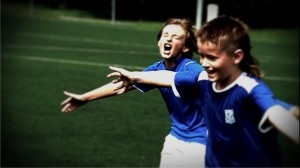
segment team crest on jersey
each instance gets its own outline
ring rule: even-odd
[[[229,109],[225,110],[225,122],[229,124],[233,124],[235,122],[234,113],[232,109]]]

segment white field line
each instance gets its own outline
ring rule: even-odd
[[[299,78],[295,78],[285,77],[281,77],[271,76],[268,76],[264,77],[264,79],[276,81],[281,81],[292,82],[299,83]]]
[[[72,21],[78,22],[91,23],[111,24],[111,21],[104,20],[94,19],[88,18],[84,18],[69,16],[65,16],[61,15],[63,16],[59,16],[59,19],[63,20]],[[121,25],[134,26],[137,24],[134,22],[129,22],[115,21],[115,24]]]
[[[146,48],[150,48],[157,49],[156,44],[155,42],[154,45],[149,45],[133,43],[119,42],[115,41],[111,41],[95,39],[87,38],[83,38],[60,36],[48,34],[27,33],[23,32],[18,32],[17,35],[25,37],[41,38],[48,39],[56,40],[69,41],[77,41],[90,43],[103,44],[109,44],[119,46],[117,45],[128,46],[141,47]]]
[[[70,41],[77,41],[89,43],[100,44],[107,44],[119,46],[130,46],[142,48],[148,48],[157,49],[157,48],[156,44],[152,45],[148,45],[135,43],[130,43],[114,41],[101,40],[97,39],[87,38],[79,38],[75,37],[59,36],[52,34],[32,33],[31,31],[30,33],[26,32],[20,32],[16,34],[21,37],[40,38],[53,40]],[[275,61],[275,60],[281,63],[290,64],[298,64],[299,60],[290,59],[282,58],[284,59],[279,58],[275,58],[271,56],[268,56],[263,59],[258,60],[262,63],[265,63]],[[77,51],[97,52],[116,53],[125,53],[127,52],[120,51],[116,51],[97,49],[77,49]],[[158,54],[153,52],[145,52],[132,51],[126,53],[133,54],[154,55]],[[57,49],[70,51],[72,49],[68,49],[60,47],[49,47],[49,49],[53,50]],[[48,45],[40,48],[36,48],[39,49],[47,49]],[[18,46],[23,48],[26,46]]]
[[[5,54],[1,56],[4,58],[9,58],[26,60],[33,61],[49,62],[54,63],[72,64],[79,65],[90,66],[105,67],[114,66],[131,69],[132,70],[142,70],[146,67],[138,66],[123,65],[117,64],[103,63],[99,63],[83,61],[76,60],[60,59],[51,58],[41,57],[36,57],[21,55],[17,55]]]
[[[100,53],[112,53],[127,54],[144,56],[145,55],[149,55],[153,56],[156,54],[154,53],[146,52],[134,51],[130,51],[114,50],[96,49],[92,49],[68,47],[50,46],[45,46],[27,45],[23,45],[9,44],[5,44],[1,46],[5,48],[20,48],[27,49],[44,50],[61,51],[70,51],[83,52]]]
[[[5,58],[24,59],[22,60],[36,61],[49,62],[56,63],[71,64],[89,66],[95,66],[104,67],[115,66],[124,68],[132,70],[142,70],[146,67],[136,66],[134,66],[117,64],[101,63],[89,62],[76,60],[58,59],[42,57],[36,57],[21,55],[9,55],[5,54],[1,56]],[[280,77],[268,76],[263,79],[277,81],[292,82],[299,83],[299,78]]]
[[[299,61],[298,57],[297,59],[298,55],[296,58],[296,54],[294,58],[288,59],[284,57],[278,58],[274,58],[274,57],[270,55],[266,55],[265,54],[264,59],[260,59],[259,62],[262,63],[268,63],[273,62],[271,63],[279,62],[281,64],[289,64],[293,65],[294,64],[298,65]]]

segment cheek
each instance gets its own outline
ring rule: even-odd
[[[231,71],[232,66],[232,62],[229,60],[222,60],[222,62],[218,62],[218,65],[215,65],[219,68],[217,69],[220,69],[225,72],[230,71]]]
[[[199,62],[202,66],[203,61],[204,60],[200,57],[199,60]]]
[[[183,47],[185,43],[183,41],[177,40],[173,40],[173,43],[172,41],[173,46],[176,46]]]
[[[163,43],[161,37],[157,44],[158,47],[162,46]]]
[[[226,72],[226,70],[228,67],[228,66],[226,62],[227,61],[222,60],[218,59],[220,60],[213,61],[209,61],[209,64],[215,69],[225,70]]]

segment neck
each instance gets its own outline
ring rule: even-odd
[[[164,60],[165,65],[167,68],[168,69],[175,67],[176,65],[175,61]]]
[[[164,61],[165,66],[169,69],[175,67],[176,65],[176,61],[182,57],[180,56],[175,58],[174,57],[172,58],[173,57],[169,58],[165,58]]]
[[[216,88],[219,90],[221,90],[225,88],[231,84],[241,75],[242,72],[243,71],[239,70],[230,75],[226,78],[221,80],[222,81],[217,82]]]

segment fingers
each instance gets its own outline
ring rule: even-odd
[[[66,104],[62,109],[61,111],[63,112],[67,112],[68,107],[69,109],[70,104]]]
[[[69,97],[66,99],[62,102],[61,101],[61,105],[65,105],[65,104],[70,102],[72,98],[70,97]]]
[[[70,112],[77,108],[77,106],[73,105],[70,103],[67,104],[63,107],[61,111],[66,113],[69,112]]]
[[[121,77],[122,76],[121,73],[117,72],[113,72],[109,74],[108,73],[107,77]]]
[[[75,94],[65,91],[64,90],[64,94],[67,96],[75,98],[77,96]]]
[[[64,93],[66,96],[70,96],[68,98],[61,102],[61,106],[64,106],[61,111],[64,112],[70,112],[77,108],[78,107],[77,102],[78,104],[77,100],[78,101],[76,98],[76,95],[66,91],[64,91]]]
[[[120,82],[121,83],[124,81],[120,78],[118,78],[111,81],[113,82],[111,83],[116,84]]]
[[[70,95],[70,93],[66,91],[63,92],[63,93],[68,96]]]
[[[117,93],[118,95],[123,94],[126,90],[126,88],[121,88],[123,89],[119,89]]]
[[[120,84],[118,86],[117,84],[114,90],[115,91],[121,90],[122,88],[126,88],[126,83],[122,81],[119,81]],[[117,81],[116,83],[118,83]]]
[[[128,77],[129,73],[129,71],[125,70],[126,69],[111,66],[108,67],[111,69],[111,70],[116,72],[119,73],[119,77],[120,75],[123,76]]]
[[[62,102],[61,101],[61,105],[65,105],[65,104],[70,102],[71,101],[73,96],[72,95],[72,94],[66,91],[64,91],[64,93],[66,96],[70,96]]]
[[[122,68],[115,67],[113,66],[109,66],[110,69],[114,71],[121,72],[125,70]]]
[[[64,112],[70,112],[71,110],[70,106],[72,105],[69,103],[67,104],[63,107],[61,111]]]

